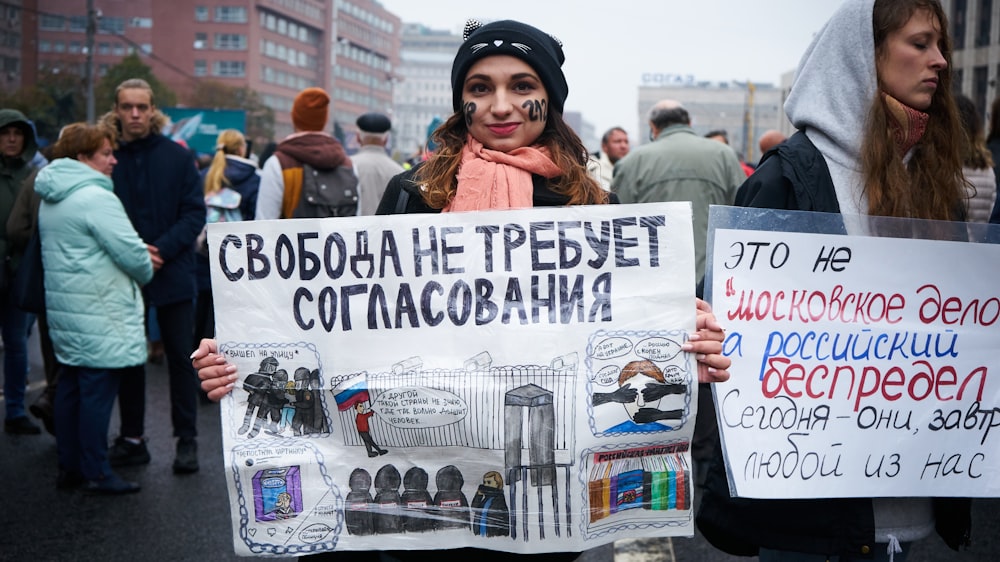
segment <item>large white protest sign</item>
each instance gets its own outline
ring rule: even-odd
[[[717,317],[729,331],[724,350],[733,360],[731,380],[713,388],[732,493],[742,497],[775,498],[928,496],[997,497],[1000,493],[1000,316],[1000,244],[828,233],[844,226],[840,215],[719,208],[711,209],[711,298]],[[878,218],[860,230],[913,234],[923,231],[960,239],[972,232],[963,224]]]
[[[694,356],[681,350],[695,324],[693,243],[689,204],[617,205],[493,212],[227,223],[208,226],[219,347],[237,368],[241,378],[222,404],[222,426],[237,553],[286,556],[327,550],[426,549],[468,546],[515,552],[577,551],[627,536],[692,535],[693,484],[688,450],[694,423],[697,386]]]

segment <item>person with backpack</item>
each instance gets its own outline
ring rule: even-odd
[[[327,123],[330,97],[322,88],[312,87],[301,91],[294,100],[291,117],[295,132],[281,141],[263,167],[255,214],[258,220],[286,218],[318,218],[334,216],[352,216],[357,214],[358,194],[358,180],[351,161],[340,142],[324,131]]]
[[[218,135],[213,158],[210,166],[201,172],[206,210],[206,223],[241,221],[254,219],[261,176],[260,171],[254,162],[246,157],[247,144],[243,133],[235,129],[225,129]],[[196,242],[196,257],[195,272],[198,289],[195,312],[194,341],[196,345],[202,338],[213,337],[215,332],[213,303],[207,247],[206,233],[204,229]]]

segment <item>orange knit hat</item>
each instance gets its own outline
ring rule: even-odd
[[[325,129],[328,115],[328,109],[330,102],[330,97],[323,89],[316,87],[311,87],[301,91],[294,100],[291,117],[295,129],[301,131],[321,131]]]

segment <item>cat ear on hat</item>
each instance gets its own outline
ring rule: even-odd
[[[463,29],[463,41],[468,40],[472,33],[483,26],[482,22],[473,18],[468,18]],[[552,34],[546,33],[546,34],[557,43],[560,48],[564,46],[563,42],[558,38]]]

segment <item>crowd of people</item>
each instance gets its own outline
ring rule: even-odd
[[[678,100],[661,100],[648,111],[650,142],[631,151],[626,130],[615,126],[602,135],[601,150],[591,155],[561,116],[570,89],[563,74],[563,45],[550,35],[521,21],[469,22],[452,68],[453,111],[431,134],[425,160],[405,170],[385,154],[390,118],[373,112],[357,119],[360,152],[352,157],[328,131],[330,96],[320,88],[307,88],[297,95],[290,114],[296,132],[277,143],[260,169],[246,152],[246,139],[237,131],[222,131],[209,166],[199,173],[191,153],[162,135],[164,116],[156,108],[152,89],[143,80],[127,80],[117,88],[113,110],[100,123],[67,125],[43,167],[34,160],[38,145],[29,118],[13,109],[0,110],[0,218],[11,217],[0,243],[10,277],[33,228],[40,234],[48,302],[37,322],[45,327],[47,389],[31,409],[58,438],[59,487],[111,494],[137,492],[140,484],[117,477],[112,467],[150,463],[144,428],[147,315],[154,308],[170,377],[171,420],[177,442],[173,470],[180,475],[198,471],[196,420],[199,387],[214,402],[231,392],[241,376],[216,346],[208,259],[203,252],[206,222],[356,215],[427,213],[670,201],[691,201],[694,215],[697,333],[684,349],[696,355],[701,397],[692,452],[703,497],[696,520],[700,530],[720,550],[769,562],[873,559],[904,561],[913,544],[936,530],[952,549],[969,545],[970,500],[958,498],[872,498],[769,500],[731,498],[708,386],[728,380],[730,361],[722,352],[723,330],[702,294],[710,204],[949,221],[1000,222],[997,186],[1000,139],[1000,99],[993,103],[988,137],[972,101],[952,93],[949,22],[938,0],[846,0],[814,39],[801,61],[784,110],[797,131],[788,138],[773,129],[758,138],[762,157],[754,169],[741,162],[720,130],[708,138],[694,133],[689,112]],[[6,291],[0,306],[4,352],[5,432],[13,434],[39,434],[24,405],[29,316]],[[121,414],[120,428],[110,447],[106,441],[115,397]],[[334,187],[317,196],[316,181]],[[570,558],[574,553],[550,554],[545,559]]]

